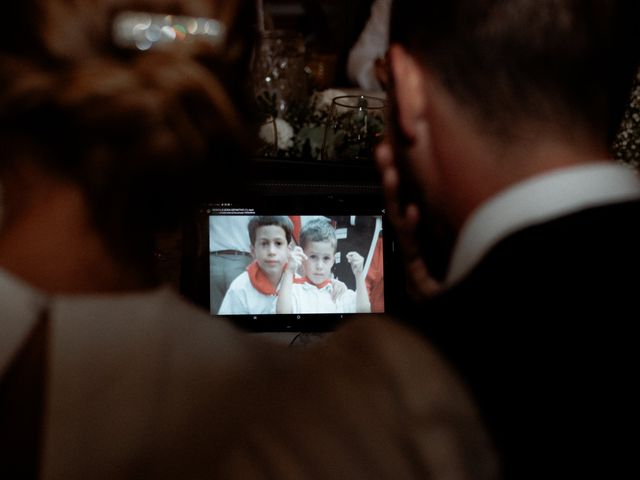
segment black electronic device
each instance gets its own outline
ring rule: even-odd
[[[183,294],[217,316],[231,284],[240,275],[244,273],[243,285],[239,279],[234,289],[245,288],[252,289],[254,277],[248,279],[247,267],[258,262],[252,247],[247,226],[254,216],[286,216],[293,225],[292,246],[298,244],[300,231],[308,221],[320,217],[332,225],[336,233],[335,262],[331,271],[331,279],[341,281],[348,290],[356,291],[355,278],[346,257],[348,252],[355,251],[363,257],[367,291],[372,311],[363,315],[377,315],[394,311],[394,290],[401,282],[389,280],[399,262],[394,259],[395,251],[390,232],[386,232],[385,206],[379,186],[367,181],[353,182],[339,180],[335,182],[287,181],[278,182],[272,181],[255,182],[239,196],[225,194],[225,198],[216,198],[201,207],[185,232],[181,285]],[[229,306],[229,300],[225,304],[223,315],[242,328],[252,331],[329,331],[354,314],[352,311],[294,312],[290,314],[277,314],[274,307],[265,310],[263,302],[258,309],[249,299]],[[232,272],[233,279],[221,280],[223,270]],[[250,292],[243,297],[250,297],[256,292]]]

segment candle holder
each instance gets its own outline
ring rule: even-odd
[[[304,39],[300,33],[286,30],[268,30],[262,32],[255,51],[253,65],[253,84],[256,97],[274,106],[274,111],[270,113],[275,117],[284,117],[293,103],[304,101],[307,96],[307,80],[305,72],[305,52]]]

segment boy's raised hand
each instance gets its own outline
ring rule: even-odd
[[[363,272],[364,264],[364,259],[358,252],[352,251],[347,253],[346,258],[349,263],[351,267],[352,271],[356,277],[360,276]]]
[[[293,274],[295,274],[300,266],[302,265],[303,261],[307,259],[307,257],[303,250],[299,245],[289,249],[288,254],[287,265],[287,269]]]
[[[331,294],[331,298],[334,303],[346,292],[348,288],[345,283],[337,279],[332,279],[332,283],[333,287]]]

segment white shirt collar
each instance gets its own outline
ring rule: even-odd
[[[40,313],[44,308],[47,302],[45,294],[34,289],[14,275],[0,267],[0,375],[1,377],[10,362],[23,343],[36,322]]]
[[[464,278],[489,251],[494,245],[507,236],[523,228],[588,208],[613,203],[635,200],[640,198],[640,181],[637,176],[630,168],[610,162],[594,162],[586,165],[564,168],[530,178],[506,189],[491,198],[477,208],[467,220],[461,230],[453,252],[449,269],[445,282],[446,286],[454,285]]]
[[[331,292],[333,289],[333,283],[331,282],[321,287],[319,287],[316,285],[308,281],[304,281],[306,282],[302,282],[298,285],[301,285],[303,289],[313,291],[326,291],[324,290]]]

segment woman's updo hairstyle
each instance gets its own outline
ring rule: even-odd
[[[82,187],[96,226],[118,253],[130,256],[140,253],[134,242],[146,246],[153,233],[175,226],[185,208],[201,198],[203,193],[232,188],[243,180],[243,159],[247,158],[247,138],[253,138],[247,131],[245,93],[250,48],[253,43],[253,3],[242,0],[146,0],[24,0],[6,4],[10,26],[0,34],[0,169],[13,163],[28,160]],[[222,22],[226,29],[226,39],[221,46],[204,40],[187,43],[177,42],[144,51],[119,47],[112,37],[113,19],[124,10],[212,18]]]

